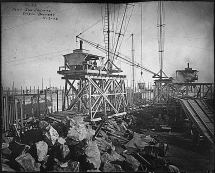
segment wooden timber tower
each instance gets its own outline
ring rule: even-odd
[[[158,11],[157,16],[158,22],[157,20],[158,33],[158,37],[159,55],[160,70],[157,74],[157,77],[155,74],[153,78],[160,78],[154,81],[154,84],[155,82],[153,97],[153,103],[158,106],[166,107],[167,105],[168,100],[169,102],[170,96],[169,98],[172,88],[172,79],[174,79],[170,77],[170,79],[163,71],[163,64],[164,46],[165,35],[164,28],[165,24],[164,23],[164,19],[165,17],[163,3],[162,1],[158,1]]]
[[[107,38],[106,46],[108,47],[106,58],[96,55],[90,54],[87,50],[83,49],[83,39],[80,38],[80,49],[73,50],[73,53],[63,55],[64,59],[64,66],[59,68],[58,74],[63,75],[62,79],[65,79],[65,88],[63,104],[63,111],[68,110],[74,111],[81,114],[88,114],[91,121],[101,120],[100,119],[102,115],[108,116],[121,115],[126,114],[127,100],[125,85],[126,76],[120,74],[121,70],[114,64],[113,59],[110,55],[109,50],[109,23],[107,23],[106,34],[105,38]],[[108,14],[105,21],[108,22]]]

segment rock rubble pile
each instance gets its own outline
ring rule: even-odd
[[[135,132],[128,128],[133,123],[131,115],[122,117],[115,117],[106,121],[96,136],[95,133],[99,125],[99,123],[86,122],[82,116],[76,116],[72,117],[65,116],[64,120],[51,122],[47,120],[38,120],[38,126],[30,129],[18,136],[10,136],[8,133],[3,135],[2,140],[2,171],[15,172],[17,171],[32,172],[101,172],[150,171],[179,171],[174,165],[170,165],[166,160],[162,158],[168,152],[168,144],[158,140],[155,136],[146,135]]]

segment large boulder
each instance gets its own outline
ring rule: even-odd
[[[34,158],[28,153],[24,153],[26,154],[23,154],[16,158],[15,160],[21,165],[25,172],[39,172],[40,170],[40,165],[41,165],[40,163],[36,163]]]
[[[69,126],[68,128],[68,132],[67,137],[72,139],[72,140],[80,142],[81,141],[84,139],[88,139],[90,140],[93,136],[95,133],[95,131],[83,121],[83,117],[77,117],[73,119],[69,119],[67,125]]]
[[[85,150],[86,160],[89,164],[89,165],[93,165],[94,169],[99,169],[101,162],[100,156],[100,152],[96,143],[96,141],[93,141],[91,140],[87,142],[87,146]]]
[[[38,161],[44,161],[47,155],[48,151],[48,144],[47,143],[43,141],[38,141],[40,142],[35,143],[37,150]]]
[[[59,135],[57,131],[50,125],[48,125],[45,130],[43,130],[44,141],[47,142],[48,146],[53,146],[56,142],[59,137]]]

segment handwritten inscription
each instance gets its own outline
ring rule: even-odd
[[[54,14],[51,9],[45,9],[37,7],[37,4],[24,4],[23,8],[12,8],[12,11],[20,12],[23,14],[21,15],[32,16],[40,16],[44,19],[51,20],[57,20],[59,19],[55,16],[55,12]]]

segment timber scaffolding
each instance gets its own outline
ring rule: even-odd
[[[80,41],[80,49],[75,49],[71,54],[64,55],[64,66],[59,67],[58,74],[63,75],[62,79],[65,79],[65,96],[63,102],[63,111],[73,111],[77,113],[89,116],[90,121],[96,121],[101,120],[102,115],[113,116],[126,115],[127,97],[125,85],[126,76],[118,73],[123,72],[116,66],[110,60],[103,64],[104,57],[99,56],[91,54],[89,54],[87,50],[82,49],[82,41]],[[110,63],[111,66],[117,69],[109,68]]]
[[[3,88],[2,86],[2,122],[2,131],[6,131],[10,130],[10,127],[15,124],[17,128],[23,130],[25,127],[25,125],[29,118],[41,118],[41,116],[46,115],[53,112],[62,110],[62,104],[64,88],[62,89],[57,89],[53,90],[49,88],[42,89],[34,87],[17,89],[19,88],[11,88],[13,89],[7,88]]]

